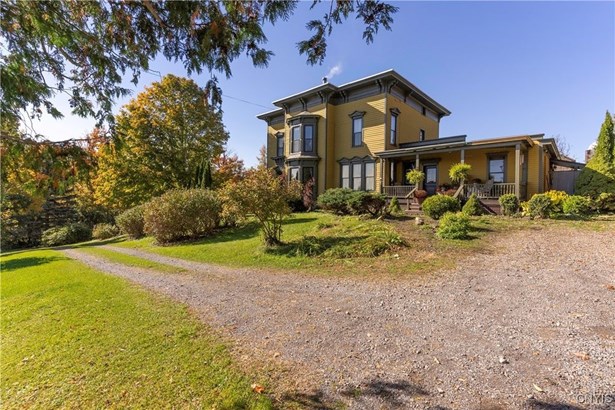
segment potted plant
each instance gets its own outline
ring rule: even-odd
[[[409,171],[406,175],[406,179],[411,183],[417,188],[414,192],[414,196],[417,200],[418,204],[422,204],[423,200],[427,197],[427,193],[424,189],[419,189],[420,185],[425,178],[425,174],[419,170],[414,169]]]
[[[463,184],[468,178],[471,170],[471,165],[464,163],[459,163],[452,165],[449,171],[450,180],[459,185]]]

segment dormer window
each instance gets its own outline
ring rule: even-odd
[[[362,111],[356,111],[349,115],[352,121],[352,147],[359,147],[363,145],[363,118],[366,112]]]

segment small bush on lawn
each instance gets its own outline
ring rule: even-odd
[[[125,211],[116,217],[116,224],[119,228],[121,232],[128,235],[132,238],[139,238],[145,236],[144,227],[144,215],[145,205],[139,205]]]
[[[167,192],[161,196],[153,199],[148,203],[144,213],[145,233],[152,236],[160,243],[167,243],[185,239],[192,239],[201,237],[211,233],[219,226],[222,208],[220,200],[215,192],[207,189],[175,189]]]
[[[422,209],[425,214],[431,218],[436,220],[443,216],[447,212],[456,212],[460,210],[460,205],[459,201],[455,198],[449,196],[441,195],[433,195],[425,200],[422,205]]]
[[[106,223],[101,223],[95,225],[92,231],[92,237],[99,240],[108,239],[116,236],[120,233],[118,227],[112,224]]]
[[[563,213],[563,204],[568,195],[565,191],[550,190],[544,194],[548,196],[551,201],[551,213]]]
[[[398,215],[403,214],[403,212],[399,203],[397,196],[394,196],[391,200],[387,209],[388,214],[393,215]]]
[[[583,216],[588,215],[591,211],[591,202],[587,197],[575,195],[570,195],[564,199],[562,208],[564,213],[577,216]]]
[[[501,207],[502,214],[507,216],[511,216],[515,215],[519,211],[520,205],[518,197],[514,194],[503,194],[499,199],[499,203]]]
[[[87,225],[82,223],[74,223],[60,227],[56,227],[45,230],[42,234],[41,243],[45,246],[57,246],[75,243],[90,240],[92,236],[91,228]]]
[[[470,216],[479,216],[483,214],[483,209],[480,205],[479,201],[476,194],[472,194],[468,200],[463,206],[462,211],[465,215]]]
[[[447,212],[440,219],[436,234],[440,239],[467,239],[470,226],[470,221],[467,215],[460,212],[459,213]]]
[[[615,193],[603,192],[593,199],[591,203],[592,208],[594,211],[602,214],[615,213]]]
[[[350,197],[348,202],[348,206],[352,211],[353,214],[360,215],[368,214],[374,217],[381,215],[385,209],[386,203],[386,197],[383,195],[378,193],[361,191],[354,191]]]
[[[349,205],[350,200],[356,191],[348,188],[335,188],[327,190],[318,197],[317,204],[324,210],[339,215],[346,215],[351,213],[352,211]]]
[[[551,200],[549,196],[545,194],[535,194],[527,203],[527,212],[531,219],[537,217],[541,218],[549,218],[552,211],[552,204]]]

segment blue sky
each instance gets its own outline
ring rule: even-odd
[[[275,55],[266,69],[254,68],[246,58],[237,59],[232,66],[233,76],[228,80],[219,75],[224,95],[224,122],[231,136],[227,147],[246,161],[247,166],[255,164],[259,148],[266,140],[266,126],[255,115],[273,108],[271,101],[317,85],[332,68],[337,67],[337,73],[329,81],[337,85],[392,68],[453,112],[441,121],[440,136],[467,134],[469,140],[530,133],[543,133],[547,136],[561,135],[568,141],[573,156],[582,161],[585,148],[596,139],[606,111],[615,112],[615,2],[391,2],[399,7],[392,32],[380,31],[371,45],[363,43],[361,22],[351,19],[335,28],[330,39],[326,61],[320,66],[309,66],[297,50],[296,43],[309,37],[304,25],[309,19],[322,16],[327,4],[310,11],[311,2],[301,3],[291,19],[266,28],[268,47]],[[92,127],[94,121],[67,116],[62,121],[45,118],[35,129],[55,140],[84,136]],[[186,75],[181,65],[158,60],[151,67],[165,74]],[[159,77],[145,73],[135,93]],[[204,85],[206,75],[192,77]],[[117,109],[128,100],[118,101]]]

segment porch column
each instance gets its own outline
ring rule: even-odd
[[[417,152],[415,159],[415,168],[416,170],[420,170],[420,162],[419,155]],[[423,188],[418,186],[419,185],[418,183],[416,187],[415,185],[415,188]]]
[[[460,162],[463,163],[465,162],[465,150],[462,148],[460,152]]]
[[[381,187],[383,187],[389,185],[388,181],[390,180],[390,176],[388,174],[388,169],[387,165],[388,163],[387,159],[383,158],[380,159],[381,173]],[[381,193],[383,193],[385,189],[381,188]]]
[[[515,149],[515,194],[519,199],[520,195],[520,167],[521,149],[520,144],[516,144]]]

